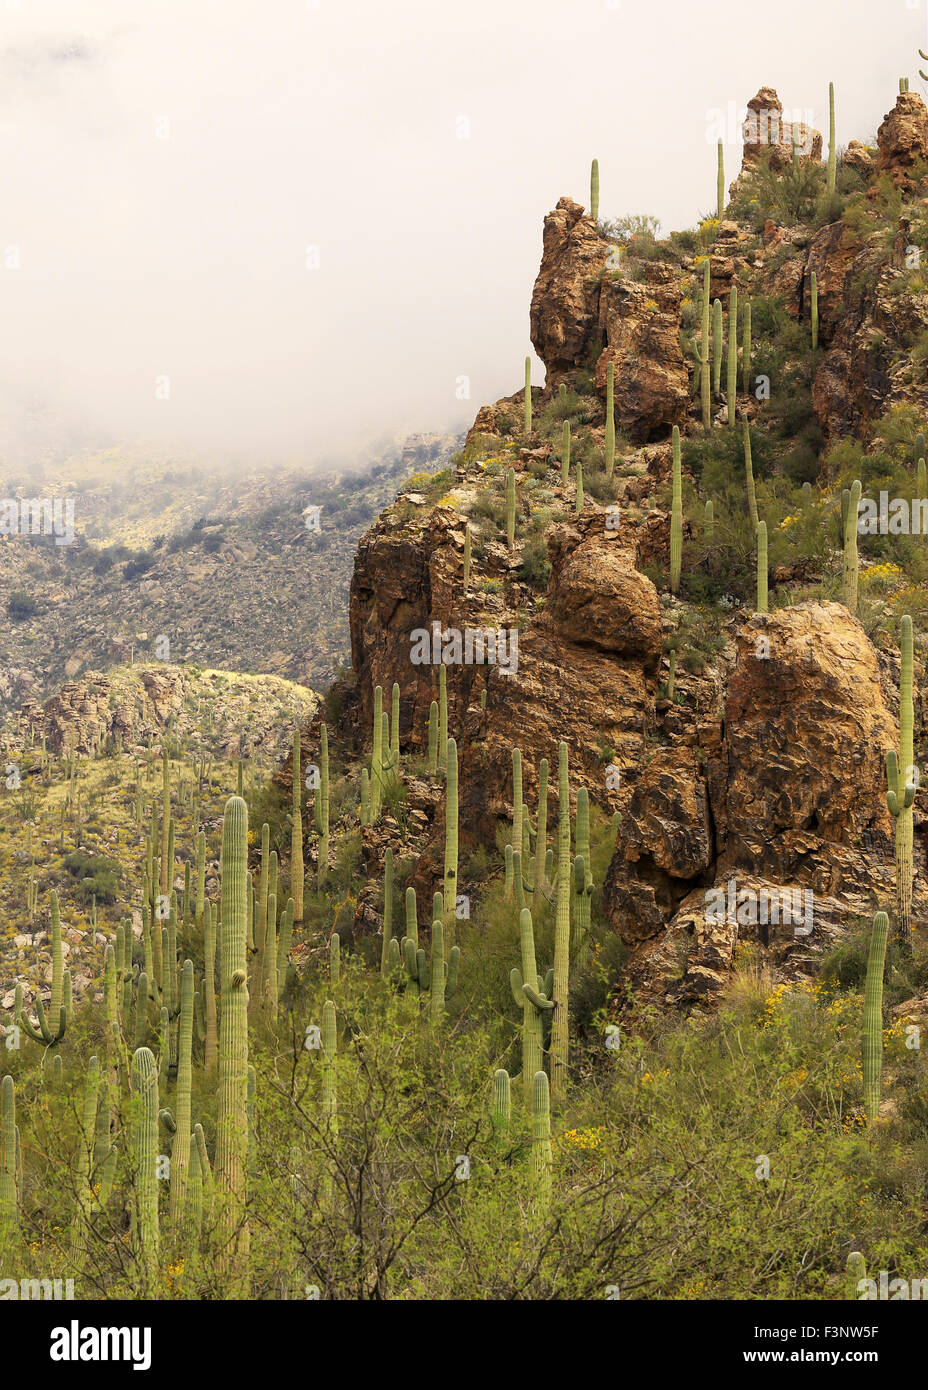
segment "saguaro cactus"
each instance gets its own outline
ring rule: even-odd
[[[756,612],[765,615],[768,611],[768,569],[767,546],[767,531],[766,522],[762,520],[757,525],[757,589]]]
[[[846,1283],[845,1296],[848,1300],[858,1300],[861,1296],[859,1285],[861,1281],[867,1279],[866,1261],[860,1251],[853,1251],[848,1254],[845,1270],[845,1279]]]
[[[561,464],[561,484],[563,489],[568,487],[571,444],[571,428],[569,419],[563,420],[562,439]]]
[[[878,1118],[880,1102],[882,1062],[882,1013],[883,979],[889,921],[886,913],[879,912],[874,917],[868,959],[865,987],[863,1017],[862,1056],[864,1103],[868,1122],[872,1123]]]
[[[745,464],[746,484],[749,512],[752,524],[756,532],[759,518],[757,510],[754,478],[753,473],[750,431],[746,418],[743,422],[743,445]]]
[[[178,1227],[183,1218],[187,1195],[191,1130],[192,1047],[193,1023],[194,969],[190,959],[184,961],[180,982],[180,1006],[176,1095],[174,1114],[175,1128],[171,1159],[170,1204],[169,1211],[171,1224]]]
[[[676,593],[679,589],[682,558],[682,538],[683,520],[682,497],[682,475],[680,435],[678,426],[674,425],[673,430],[672,498],[670,532],[670,588],[672,593]]]
[[[562,741],[559,746],[559,778],[558,868],[557,873],[553,982],[553,998],[555,1006],[550,1044],[552,1092],[556,1102],[560,1102],[566,1093],[569,1046],[568,1011],[569,1007],[570,918],[571,884],[570,859],[570,812],[567,743]]]
[[[721,397],[721,374],[724,351],[724,338],[723,315],[721,302],[717,297],[713,303],[713,322],[712,337],[713,359],[712,369],[713,377],[713,394],[717,400]]]
[[[862,488],[860,480],[855,480],[851,488],[845,520],[843,560],[843,596],[845,605],[851,614],[856,614],[858,603],[859,560],[858,551],[858,526],[859,506]]]
[[[506,495],[506,522],[507,544],[510,553],[514,548],[516,508],[516,491],[515,470],[510,467],[507,474]]]
[[[438,701],[433,700],[430,705],[428,724],[428,771],[431,776],[435,776],[437,772],[438,753],[439,713]]]
[[[532,1101],[532,1137],[530,1171],[535,1199],[535,1216],[543,1219],[549,1211],[552,1188],[552,1155],[548,1077],[540,1069],[533,1078]]]
[[[458,761],[456,740],[448,739],[448,759],[445,808],[445,841],[443,886],[444,914],[449,948],[455,945],[455,929],[458,867],[458,829],[459,817],[458,794]]]
[[[133,1228],[133,1246],[143,1288],[146,1292],[152,1284],[157,1266],[160,1233],[159,1226],[157,1175],[159,1099],[158,1071],[153,1054],[146,1046],[135,1051],[132,1066],[133,1122],[132,1130],[135,1201]]]
[[[700,383],[702,420],[704,431],[708,433],[711,429],[710,332],[710,280],[711,270],[709,258],[706,257],[703,267],[703,287],[701,313]]]
[[[370,777],[370,824],[375,824],[379,818],[382,800],[384,776],[383,771],[384,752],[383,745],[383,711],[382,706],[383,696],[382,687],[378,685],[374,688],[373,705],[372,757]]]
[[[439,668],[439,690],[438,757],[438,766],[441,772],[445,773],[447,768],[449,729],[449,721],[447,679],[447,668],[443,662]]]
[[[224,810],[221,876],[222,976],[219,1052],[219,1072],[216,1156],[216,1183],[222,1196],[219,1218],[220,1265],[230,1293],[238,1294],[247,1289],[249,1236],[246,1214],[246,1166],[248,1147],[247,1092],[248,1054],[246,966],[247,901],[247,805],[242,798],[230,797]]]
[[[527,355],[525,359],[524,408],[524,432],[526,436],[530,436],[532,431],[532,402],[531,379],[531,358]]]
[[[520,919],[521,971],[514,967],[510,973],[510,984],[515,1003],[523,1008],[522,1043],[522,1072],[523,1094],[526,1106],[530,1106],[534,1075],[543,1066],[543,1016],[554,1009],[554,1004],[550,997],[553,986],[553,971],[545,981],[537,972],[532,915],[528,908],[522,908]]]
[[[325,1001],[323,1008],[322,1041],[323,1076],[323,1116],[333,1137],[338,1133],[337,1085],[337,1047],[338,1039],[336,1009],[333,1001]]]
[[[511,1112],[511,1090],[509,1073],[504,1069],[499,1069],[494,1072],[493,1081],[493,1092],[492,1115],[495,1128],[499,1131],[505,1131],[510,1124]]]
[[[0,1084],[0,1255],[18,1227],[17,1165],[16,1161],[17,1145],[15,1098],[15,1086],[12,1076],[6,1074]]]
[[[384,902],[381,965],[381,973],[385,978],[391,973],[391,944],[393,940],[392,921],[393,915],[394,868],[392,848],[388,847],[385,853],[384,878]]]
[[[593,158],[591,166],[590,187],[590,215],[594,221],[598,221],[599,203],[599,167],[597,158]]]
[[[829,82],[829,148],[827,166],[826,191],[829,198],[834,195],[836,182],[836,142],[835,119],[835,95],[834,82]]]
[[[605,420],[605,464],[606,476],[611,479],[614,471],[615,455],[614,385],[614,362],[610,359],[607,366]]]
[[[318,887],[322,888],[326,881],[329,855],[329,772],[328,738],[326,723],[320,725],[320,783],[318,791],[319,799],[319,834],[317,874]]]
[[[732,284],[729,301],[729,325],[727,371],[727,392],[728,424],[734,426],[736,419],[737,400],[738,344],[738,297],[737,286]]]
[[[291,895],[294,901],[295,923],[301,923],[303,919],[303,904],[304,880],[302,818],[301,809],[302,776],[299,728],[294,730],[293,753],[292,806],[291,856]]]
[[[914,764],[913,636],[911,616],[905,614],[901,620],[900,733],[899,757],[892,749],[886,755],[887,779],[887,805],[895,821],[897,923],[897,936],[905,943],[909,936],[912,902],[914,801],[917,788],[917,774]]]
[[[582,460],[578,458],[576,468],[576,484],[575,507],[575,514],[579,516],[582,512],[584,503],[583,475]]]

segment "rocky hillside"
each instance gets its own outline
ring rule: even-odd
[[[17,709],[23,700],[39,700],[79,674],[145,658],[197,663],[233,671],[262,672],[324,688],[348,659],[347,599],[354,548],[364,527],[394,497],[401,480],[447,459],[457,442],[452,436],[415,436],[386,452],[365,471],[312,476],[280,470],[227,475],[201,464],[150,458],[135,450],[86,451],[44,464],[41,482],[18,475],[0,476],[0,498],[26,498],[36,495],[74,499],[74,543],[61,546],[48,534],[0,534],[0,712]],[[312,530],[307,523],[307,507],[321,508]]]
[[[569,745],[572,788],[587,787],[595,808],[622,816],[602,886],[602,925],[627,947],[626,979],[654,1001],[688,1005],[718,999],[741,946],[752,942],[781,976],[808,977],[816,959],[894,894],[894,824],[886,805],[885,752],[898,743],[899,614],[914,615],[917,693],[925,648],[926,540],[903,535],[860,540],[860,603],[852,614],[843,601],[840,495],[854,477],[909,497],[927,405],[928,297],[920,256],[928,254],[928,113],[915,93],[902,93],[870,150],[853,141],[837,162],[834,194],[828,194],[818,132],[794,163],[788,125],[773,149],[748,140],[722,216],[661,241],[638,231],[619,244],[614,229],[565,196],[547,218],[530,316],[532,342],[546,369],[545,386],[532,388],[530,430],[525,431],[523,391],[480,409],[451,478],[391,506],[361,540],[351,586],[352,676],[336,685],[342,736],[358,751],[369,741],[374,686],[401,689],[401,750],[423,758],[439,668],[410,662],[413,630],[517,629],[518,672],[452,660],[447,669],[449,724],[460,750],[460,836],[471,853],[507,834],[513,818],[513,747],[521,749],[523,798],[534,808],[541,759],[555,767],[559,739]],[[706,920],[706,894],[735,878],[738,891],[813,893],[813,928]],[[424,897],[440,884],[444,824],[438,802],[409,789],[417,814],[404,828]],[[699,357],[702,289],[706,265],[717,327],[710,341],[719,362],[708,432],[702,424]],[[681,583],[670,592],[671,431],[682,430],[683,550]],[[769,538],[769,612],[756,611],[756,549],[745,478],[745,432],[754,454],[751,481]],[[915,806],[915,912],[926,912],[924,825]],[[609,475],[604,406],[609,366],[614,372],[615,463]],[[731,306],[738,304],[733,426],[726,392]],[[514,543],[506,544],[506,484],[511,469],[515,480]],[[924,702],[916,695],[916,763],[925,741]],[[749,107],[779,112],[777,94],[764,87]],[[473,543],[469,583],[462,577],[466,532]],[[562,470],[564,425],[571,427],[570,468]],[[817,289],[817,344],[812,346],[812,277]],[[383,872],[375,847],[366,857],[373,880]],[[744,334],[745,303],[753,310],[747,345]]]

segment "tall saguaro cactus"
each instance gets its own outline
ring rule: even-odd
[[[459,807],[458,802],[458,758],[456,741],[449,738],[445,809],[445,839],[443,884],[444,918],[447,929],[448,946],[453,947],[455,943],[456,901],[457,896]]]
[[[302,778],[300,738],[299,728],[294,730],[293,753],[292,812],[291,847],[291,895],[294,901],[294,923],[302,923],[303,917],[304,876],[302,818],[301,808]]]
[[[885,913],[879,912],[874,917],[868,957],[864,999],[862,1049],[862,1059],[864,1102],[868,1122],[872,1123],[878,1118],[881,1092],[882,1053],[882,1014],[883,980],[889,921]]]
[[[590,215],[594,221],[598,221],[599,207],[599,167],[597,158],[593,158],[591,166],[590,187]]]
[[[17,1229],[19,1216],[16,1166],[17,1140],[15,1098],[15,1085],[12,1076],[6,1074],[0,1084],[0,1255]]]
[[[537,972],[532,914],[528,908],[523,908],[520,914],[521,971],[515,967],[510,973],[510,984],[515,1003],[523,1008],[522,1045],[522,1072],[523,1094],[526,1106],[530,1107],[534,1075],[543,1067],[543,1015],[555,1008],[550,996],[553,985],[553,971],[544,982]]]
[[[765,615],[768,611],[768,570],[767,531],[766,522],[762,519],[758,524],[756,533],[757,541],[757,587],[756,612]]]
[[[248,1086],[248,1060],[246,946],[248,904],[247,889],[247,846],[248,812],[244,799],[230,796],[224,810],[221,875],[221,969],[222,977],[220,1022],[218,1106],[215,1179],[221,1198],[218,1228],[221,1270],[227,1283],[227,1291],[235,1297],[247,1292],[249,1237],[246,1213],[246,1167],[248,1148],[247,1094]]]
[[[716,298],[713,303],[712,310],[712,387],[714,396],[718,400],[721,396],[721,375],[724,353],[724,326],[722,306],[720,299]]]
[[[703,266],[703,287],[701,313],[700,383],[702,422],[704,431],[708,433],[711,429],[710,330],[710,286],[711,266],[707,256]]]
[[[745,462],[746,485],[749,513],[752,525],[756,531],[759,519],[758,515],[752,461],[750,430],[746,418],[743,423],[743,447]]]
[[[845,519],[843,560],[843,597],[845,605],[850,613],[856,615],[858,603],[859,558],[858,553],[858,529],[859,507],[862,489],[860,480],[855,480],[851,487]]]
[[[726,394],[729,425],[734,425],[736,420],[738,359],[738,297],[737,286],[732,284],[729,301],[729,324],[727,368],[727,390]]]
[[[320,785],[318,790],[319,800],[319,836],[317,874],[317,883],[321,889],[324,885],[327,877],[329,850],[329,763],[327,726],[323,722],[320,727]]]
[[[383,739],[383,695],[382,688],[379,684],[374,688],[373,705],[373,719],[372,752],[370,779],[370,824],[376,824],[379,818],[382,800],[384,776],[383,771],[384,756]]]
[[[532,1101],[532,1137],[530,1171],[535,1199],[535,1216],[541,1220],[546,1216],[550,1207],[552,1188],[552,1154],[548,1076],[540,1069],[533,1078]]]
[[[178,1064],[174,1115],[175,1127],[171,1158],[170,1204],[169,1211],[171,1224],[177,1229],[183,1219],[187,1196],[191,1131],[192,1045],[193,1027],[194,973],[193,962],[189,959],[184,962],[180,982],[180,1007],[178,1049]]]
[[[562,741],[559,746],[558,786],[559,790],[558,841],[558,858],[555,922],[553,989],[554,1012],[550,1044],[551,1058],[551,1090],[556,1103],[561,1102],[566,1094],[569,1051],[569,986],[571,881],[570,858],[570,812],[567,743]]]
[[[886,757],[887,779],[887,805],[895,823],[897,922],[897,935],[902,942],[908,942],[912,906],[914,803],[917,786],[917,774],[914,765],[913,635],[911,616],[905,615],[901,618],[900,742],[898,759],[894,750],[888,751]]]
[[[571,428],[569,419],[563,420],[561,460],[561,487],[567,489],[569,477],[571,442]]]
[[[615,455],[614,385],[614,363],[611,358],[607,366],[605,421],[605,462],[606,476],[611,479],[614,473]]]
[[[680,435],[678,426],[674,425],[673,430],[672,497],[670,531],[670,589],[674,594],[679,590],[682,558],[682,539],[683,521],[682,498],[682,473]]]
[[[835,95],[834,82],[829,82],[829,148],[827,166],[826,190],[829,198],[834,195],[836,182],[836,142],[835,119]]]
[[[133,1248],[143,1287],[146,1292],[151,1288],[157,1267],[160,1234],[159,1227],[157,1172],[159,1100],[158,1069],[152,1052],[146,1047],[135,1050],[132,1067],[133,1115],[132,1131],[135,1201],[133,1228]]]

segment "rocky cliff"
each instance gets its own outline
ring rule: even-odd
[[[894,895],[893,824],[886,808],[884,755],[898,740],[898,655],[872,612],[866,625],[833,598],[834,546],[813,560],[772,568],[776,606],[766,615],[735,595],[707,603],[667,591],[669,431],[677,423],[696,450],[701,433],[693,356],[693,301],[707,256],[713,296],[727,308],[733,287],[755,304],[755,361],[777,397],[795,370],[819,435],[817,474],[822,506],[835,494],[829,449],[904,406],[925,413],[928,386],[906,356],[928,327],[928,296],[904,249],[926,239],[928,119],[919,97],[904,92],[882,124],[876,152],[855,143],[839,164],[839,204],[770,203],[770,179],[822,178],[821,136],[803,129],[804,153],[792,164],[792,131],[784,124],[772,151],[746,130],[743,164],[722,221],[665,242],[629,239],[612,271],[615,237],[566,196],[545,219],[541,262],[530,307],[531,340],[546,369],[545,387],[533,389],[531,436],[521,430],[523,391],[481,409],[442,497],[403,495],[361,539],[351,586],[350,619],[353,676],[336,687],[340,737],[358,753],[369,736],[374,686],[401,689],[401,750],[414,759],[425,754],[430,703],[438,696],[438,666],[410,661],[413,631],[517,630],[518,670],[477,663],[447,665],[449,722],[461,752],[461,842],[493,846],[512,817],[512,748],[522,749],[525,800],[533,809],[540,761],[555,765],[559,739],[568,742],[573,794],[583,784],[602,813],[622,816],[600,898],[603,921],[628,947],[627,976],[636,989],[663,1004],[717,999],[740,942],[750,941],[784,976],[798,976],[850,926]],[[759,895],[789,889],[815,897],[809,931],[782,922],[708,920],[707,895],[733,881]],[[441,788],[425,779],[410,794],[414,815],[398,831],[418,864],[413,882],[429,892],[441,883]],[[769,407],[746,374],[738,395],[738,416],[774,441],[767,452],[773,496],[777,443]],[[696,534],[707,465],[700,455],[702,479],[689,469],[686,543],[694,565],[711,572],[716,559]],[[613,362],[619,454],[612,478],[602,474],[607,363]],[[576,479],[561,480],[562,420],[570,418],[589,482],[578,511]],[[502,483],[510,467],[517,478],[516,542],[509,551],[502,522]],[[820,342],[814,354],[797,346],[796,331],[809,332],[811,273],[816,272]],[[926,910],[921,825],[916,832],[916,913]],[[381,873],[380,833],[363,830],[371,877]],[[722,399],[712,409],[722,452],[734,452]],[[763,88],[750,108],[782,110],[774,89]],[[687,636],[698,628],[712,639],[688,662]],[[475,539],[469,584],[462,582],[466,527]],[[358,911],[358,930],[379,928],[369,903]],[[669,699],[668,651],[681,655]],[[765,342],[775,321],[787,347]],[[916,744],[925,737],[920,701]]]

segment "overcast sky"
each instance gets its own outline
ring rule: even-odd
[[[255,461],[311,464],[328,452],[353,454],[371,436],[468,425],[479,405],[519,389],[544,215],[564,193],[587,203],[590,158],[601,162],[601,216],[652,212],[667,230],[692,225],[715,204],[715,149],[707,134],[712,109],[739,108],[766,82],[827,134],[827,81],[836,83],[838,143],[873,136],[905,73],[919,92],[917,46],[926,47],[926,0],[708,0],[459,0],[0,0],[0,365],[4,413],[36,397],[116,438],[160,440]],[[726,147],[726,183],[738,172],[741,142],[734,127]],[[469,377],[471,400],[456,400],[456,379]]]

